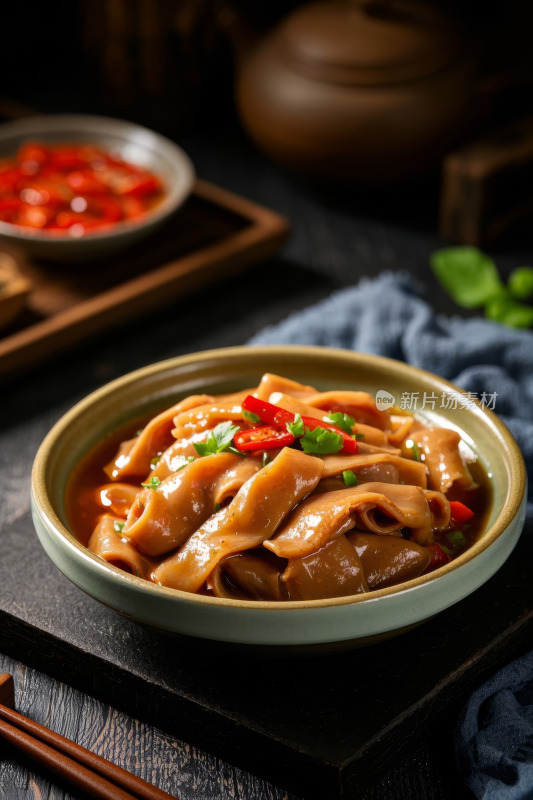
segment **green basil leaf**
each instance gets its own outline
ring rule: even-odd
[[[326,417],[324,417],[324,421],[335,425],[342,430],[348,434],[352,435],[353,426],[355,425],[355,419],[347,414],[340,412],[334,412],[336,413],[331,413]]]
[[[518,267],[511,272],[508,281],[508,288],[510,293],[513,298],[521,300],[525,300],[533,295],[533,267]]]
[[[458,305],[467,308],[477,308],[483,306],[492,298],[499,294],[503,288],[498,271],[492,259],[475,247],[454,247],[440,250],[433,253],[430,260],[432,269],[438,281]]]
[[[502,294],[487,303],[485,310],[487,318],[500,323],[508,327],[517,328],[528,328],[533,326],[533,307],[514,300],[506,293]]]
[[[310,431],[306,426],[304,434],[300,441],[303,449],[304,453],[310,453],[325,454],[338,452],[343,446],[343,439],[342,435],[317,426],[314,430]]]

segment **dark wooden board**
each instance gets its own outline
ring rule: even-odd
[[[72,348],[87,338],[174,302],[177,298],[241,271],[252,264],[270,257],[286,240],[289,230],[289,221],[275,212],[202,180],[197,180],[193,193],[184,206],[157,232],[142,242],[108,258],[92,262],[58,263],[26,258],[22,251],[0,242],[0,251],[8,252],[15,258],[22,272],[33,284],[24,312],[8,327],[0,331],[0,379],[19,373],[56,354]]]
[[[0,636],[4,652],[146,722],[310,798],[357,797],[393,755],[427,722],[456,711],[472,689],[501,665],[530,646],[533,627],[533,589],[525,565],[531,562],[533,540],[526,534],[505,566],[479,591],[416,630],[370,648],[336,656],[292,660],[250,657],[231,649],[175,639],[142,628],[122,618],[85,596],[56,570],[40,547],[28,513],[0,531],[2,558],[0,565]]]

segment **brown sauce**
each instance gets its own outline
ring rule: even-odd
[[[133,438],[136,434],[153,416],[153,414],[135,420],[115,430],[90,450],[74,470],[67,485],[65,500],[66,515],[71,530],[80,543],[86,546],[94,530],[105,511],[99,500],[99,493],[103,484],[110,483],[102,468],[114,457],[121,442]],[[445,495],[449,501],[460,501],[474,512],[475,516],[470,523],[459,526],[452,521],[446,530],[434,532],[434,541],[444,547],[452,560],[465,552],[465,547],[455,550],[446,535],[460,530],[470,547],[478,540],[486,528],[492,505],[492,490],[490,481],[483,468],[478,462],[469,462],[469,469],[476,484],[476,488],[468,490],[453,488]],[[279,565],[288,563],[261,547],[254,554],[265,560]],[[126,478],[121,481],[137,488],[140,483],[140,479]],[[209,586],[205,584],[197,593],[209,596],[214,596]],[[117,560],[113,565],[131,572],[126,563]],[[162,561],[168,557],[170,553],[166,553],[160,558],[154,559],[154,564]]]

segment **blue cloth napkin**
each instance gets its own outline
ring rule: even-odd
[[[407,275],[386,273],[373,280],[362,280],[358,286],[345,289],[253,337],[249,344],[306,344],[346,348],[395,358],[440,375],[481,398],[483,391],[489,396],[497,393],[495,409],[518,440],[526,462],[529,479],[527,518],[533,520],[533,332],[512,330],[481,318],[468,319],[439,317],[421,297],[421,287]],[[533,797],[533,652],[505,667],[471,696],[459,719],[456,740],[456,763],[466,782],[480,800],[514,800]]]
[[[421,298],[422,289],[409,275],[384,273],[374,280],[363,279],[357,286],[338,291],[325,300],[291,316],[276,326],[266,328],[251,339],[249,344],[304,344],[337,347],[377,354],[397,359],[436,373],[481,398],[486,393],[487,403],[496,392],[495,409],[515,436],[525,458],[529,480],[527,519],[533,521],[533,332],[510,329],[481,318],[462,319],[437,316],[429,304]]]
[[[465,781],[479,800],[521,800],[533,797],[533,651],[509,664],[473,693],[459,718],[456,737],[456,763]]]

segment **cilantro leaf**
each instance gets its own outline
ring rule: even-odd
[[[511,272],[508,281],[508,286],[511,296],[516,299],[523,300],[527,299],[533,295],[533,267],[518,267]]]
[[[310,431],[306,426],[304,434],[300,441],[303,449],[304,453],[310,453],[325,454],[338,452],[343,446],[343,439],[342,435],[328,430],[319,426],[317,426],[314,430]]]
[[[125,525],[125,522],[122,522],[114,521],[114,529],[117,533],[121,533]]]
[[[475,247],[453,247],[439,250],[433,253],[430,260],[432,269],[438,281],[458,305],[467,308],[477,308],[483,306],[492,298],[501,293],[504,288],[497,269],[492,259]]]
[[[147,482],[141,484],[143,487],[155,490],[156,489],[161,485],[161,481],[159,477],[155,476],[154,476]]]
[[[487,318],[513,328],[528,328],[533,326],[533,307],[514,300],[505,292],[499,296],[492,299],[487,303],[485,310],[485,314]]]
[[[327,417],[324,417],[324,421],[335,425],[342,430],[348,434],[352,435],[352,430],[355,423],[355,419],[347,414],[340,412],[330,413]]]
[[[343,478],[344,482],[347,487],[351,487],[358,486],[358,480],[356,476],[353,471],[349,470],[343,472]]]
[[[304,435],[304,426],[301,415],[300,413],[296,413],[293,423],[286,423],[287,430],[296,438],[298,438]]]
[[[239,432],[239,427],[232,424],[231,419],[217,425],[210,433],[206,443],[193,444],[198,455],[203,456],[220,453],[227,449],[241,455],[235,448],[230,448],[231,443],[235,434]]]
[[[244,420],[250,423],[255,425],[261,421],[259,416],[256,414],[247,410],[243,409],[242,413]]]

